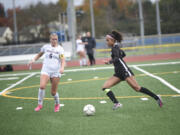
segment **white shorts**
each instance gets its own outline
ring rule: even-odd
[[[62,75],[58,72],[49,72],[41,71],[41,76],[43,74],[47,75],[51,78],[57,77],[60,78],[61,76]]]
[[[77,52],[84,52],[85,51],[84,47],[78,46],[77,48]]]

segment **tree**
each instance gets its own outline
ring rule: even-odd
[[[162,33],[179,33],[180,31],[180,10],[179,6],[180,4],[180,0],[163,0],[159,2],[160,7],[161,21],[161,25]]]
[[[4,7],[3,4],[0,3],[0,27],[7,26],[8,19],[6,18],[5,13]]]
[[[38,41],[49,41],[49,32],[50,34],[49,28],[48,26],[50,22],[54,21],[58,21],[59,14],[62,10],[59,5],[58,3],[54,4],[52,3],[48,4],[44,4],[40,2],[36,5],[30,5],[29,7],[22,9],[17,13],[17,18],[18,28],[19,34],[28,37],[30,37],[29,40]],[[31,32],[32,30],[36,31],[38,33],[37,36],[33,36],[32,32]]]
[[[67,0],[59,0],[58,2],[58,6],[59,5],[62,12],[66,12],[67,6]]]
[[[132,30],[133,24],[132,27],[126,27],[127,21],[130,21],[129,8],[133,3],[129,0],[94,0],[94,10],[95,18],[96,36],[99,37],[100,37],[107,33],[108,33],[113,29],[117,29],[123,31],[127,31],[127,29],[128,29]],[[79,29],[84,30],[90,30],[91,27],[90,20],[89,1],[90,0],[85,0],[83,6],[79,7],[85,12],[85,15],[79,20],[82,20],[77,23],[83,25],[78,25]]]

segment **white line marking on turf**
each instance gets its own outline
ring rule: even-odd
[[[15,80],[20,78],[18,77],[10,77],[8,78],[0,78],[0,81],[5,80]]]
[[[22,110],[24,108],[22,107],[17,107],[16,110]]]
[[[149,99],[147,98],[140,98],[141,100],[146,101]]]
[[[19,81],[14,84],[13,84],[7,88],[1,91],[0,94],[0,95],[7,91],[8,90],[16,86],[17,85],[21,84],[23,82],[31,77],[35,75],[35,73],[33,73],[29,75]]]
[[[131,65],[131,67],[135,66],[139,66],[137,67],[142,66],[151,66],[164,65],[168,65],[172,64],[170,65],[175,64],[180,64],[180,61],[176,61],[178,62],[171,62],[161,63],[157,63],[145,64]]]
[[[66,80],[71,81],[73,80],[70,78]]]
[[[65,104],[60,104],[60,108],[61,107],[65,106]]]
[[[102,104],[104,104],[108,102],[104,100],[103,100],[99,102]]]
[[[8,95],[12,94],[12,92],[7,92],[6,95]]]
[[[30,73],[18,73],[16,74],[4,74],[0,75],[0,77],[5,77],[12,76],[10,77],[15,76],[22,76],[32,74]],[[34,73],[36,73],[35,71]],[[37,71],[37,73],[38,73],[38,72]]]
[[[96,76],[95,75],[94,79],[98,79],[100,77]]]
[[[174,97],[180,97],[180,95],[174,95],[176,96],[171,96]]]
[[[65,72],[71,72],[86,71],[101,70],[111,69],[115,68],[112,66],[108,66],[110,67],[103,67],[89,68],[85,68],[81,69],[83,68],[77,69],[73,69],[63,71]],[[176,61],[178,62],[173,62],[159,63],[144,64],[132,65],[128,65],[129,67],[138,66],[138,67],[141,66],[152,66],[165,65],[176,64],[180,64],[180,61]],[[15,76],[19,76],[28,75],[33,73],[40,74],[40,72],[32,72],[30,73],[24,73],[10,74],[4,74],[0,75],[0,77],[1,77],[12,76],[10,77]]]
[[[176,74],[179,72],[175,71],[172,73]]]
[[[171,89],[180,94],[180,90],[175,87],[168,82],[163,79],[148,72],[136,66],[133,66],[134,69],[135,67],[135,69],[140,71],[147,75],[159,80],[161,82],[167,86]]]

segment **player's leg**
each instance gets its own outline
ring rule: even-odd
[[[96,61],[94,55],[94,51],[92,54],[92,59],[94,66],[96,63]]]
[[[59,111],[60,107],[59,97],[59,93],[57,92],[58,88],[58,86],[60,78],[58,77],[54,77],[52,78],[51,79],[51,94],[54,98],[55,102],[55,106],[54,111],[57,112]]]
[[[86,66],[87,64],[86,58],[85,51],[82,51],[82,56],[83,66]]]
[[[139,86],[139,85],[136,80],[134,76],[129,76],[131,77],[127,77],[126,80],[129,85],[135,90],[138,92],[140,92],[148,95],[155,99],[158,103],[158,104],[161,108],[163,104],[162,103],[161,99],[155,94],[146,88]]]
[[[95,65],[95,60],[93,54],[93,52],[90,53],[91,65]]]
[[[80,66],[84,65],[83,64],[82,58],[82,54],[81,51],[78,51],[78,54],[80,58],[79,59]]]
[[[35,109],[35,111],[40,111],[38,110],[42,109],[44,96],[45,96],[45,89],[47,84],[49,80],[49,76],[46,74],[41,74],[40,79],[40,86],[38,94],[38,105]]]
[[[114,110],[117,109],[117,108],[122,106],[123,105],[119,103],[114,94],[111,90],[110,88],[115,85],[119,83],[121,81],[118,77],[114,76],[111,77],[106,81],[102,87],[102,90],[106,92],[106,94],[114,104],[113,110],[114,108]]]
[[[88,55],[89,60],[91,67],[93,65],[92,61],[92,57],[91,53],[86,54]]]

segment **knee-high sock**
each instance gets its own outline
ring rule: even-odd
[[[38,98],[38,103],[39,105],[43,105],[43,101],[45,94],[45,90],[44,89],[40,89],[39,87]]]
[[[83,58],[83,65],[87,65],[87,63],[86,58]]]
[[[83,60],[81,59],[79,61],[81,67],[83,64]]]
[[[54,96],[55,104],[59,104],[60,103],[59,100],[59,96],[58,91]]]
[[[103,88],[103,91],[105,91],[107,96],[110,98],[113,103],[118,103],[118,101],[115,96],[113,92],[109,89]]]
[[[148,95],[152,97],[156,100],[160,99],[159,98],[158,96],[146,88],[142,87],[141,86],[140,92]]]

